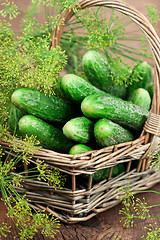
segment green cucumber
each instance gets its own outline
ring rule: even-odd
[[[14,105],[18,108],[25,112],[25,113],[30,115],[34,115],[44,120],[56,123],[64,123],[70,119],[74,112],[69,104],[58,98],[54,96],[45,95],[45,94],[36,90],[24,88],[23,88],[16,90],[12,95],[11,100]]]
[[[150,110],[151,100],[151,98],[149,92],[143,88],[137,88],[139,89],[135,89],[128,98],[128,101],[130,101],[135,104],[147,110]]]
[[[149,95],[150,93],[151,101],[153,99],[154,89],[154,83],[151,83],[148,89]]]
[[[94,123],[89,119],[83,116],[81,117],[74,118],[68,121],[63,127],[63,134],[68,138],[80,143],[86,143],[90,141],[92,139],[93,135],[94,127]]]
[[[101,169],[99,170],[93,174],[93,181],[94,183],[97,182],[101,181],[106,179],[106,181],[109,175],[110,169],[111,168],[103,168],[105,169]],[[114,168],[115,173],[118,175],[118,168],[116,165]]]
[[[124,173],[122,172],[125,172],[125,167],[124,163],[118,165],[118,171],[119,169],[118,174]]]
[[[152,75],[152,71],[150,66],[147,62],[143,61],[145,62],[141,62],[136,65],[135,66],[132,71],[131,76],[130,74],[130,79],[131,85],[128,86],[128,94],[126,95],[130,96],[133,91],[138,88],[143,88],[147,90],[148,90],[151,83]]]
[[[110,146],[125,142],[133,141],[134,139],[133,134],[128,130],[124,128],[118,124],[113,122],[110,120],[104,118],[97,121],[94,126],[94,133],[97,144],[102,147]]]
[[[70,141],[69,139],[64,136],[62,130],[60,130],[56,128],[42,120],[32,115],[24,115],[19,121],[19,130],[22,136],[28,135],[29,136],[35,136],[36,138],[40,143],[42,147],[59,152],[64,153],[68,153],[69,149],[74,145],[75,145],[75,142]]]
[[[93,150],[89,147],[83,144],[77,144],[75,145],[70,149],[69,154],[75,155],[76,154],[83,153],[84,152],[91,151]]]
[[[107,118],[111,120],[128,129],[128,128],[131,129],[139,131],[142,130],[143,125],[147,118],[149,113],[148,111],[130,102],[121,99],[116,97],[109,94],[93,94],[89,96],[88,96],[82,101],[81,105],[81,109],[84,115],[88,118],[94,119]]]
[[[9,111],[9,124],[11,131],[12,134],[15,135],[19,135],[19,130],[18,123],[20,119],[24,114],[23,112],[12,104],[11,105]]]
[[[61,79],[61,87],[63,92],[64,92],[68,99],[76,103],[78,103],[80,104],[83,99],[87,96],[94,93],[100,93],[101,91],[94,86],[83,78],[78,76],[74,74],[65,74]]]
[[[127,89],[126,88],[124,85],[116,84],[114,80],[116,76],[113,73],[110,66],[107,61],[102,55],[95,51],[94,51],[91,50],[84,54],[84,55],[82,59],[82,64],[83,70],[86,76],[90,82],[91,83],[96,87],[106,92],[121,98],[124,99],[126,98]]]
[[[101,169],[94,173],[93,176],[93,182],[96,183],[106,179],[106,181],[109,176],[110,168],[103,168],[105,169]],[[115,177],[125,171],[125,169],[124,164],[118,164],[120,165],[115,165],[113,168],[112,173],[112,177]],[[89,178],[89,174],[85,174],[81,175],[83,178],[87,179]]]

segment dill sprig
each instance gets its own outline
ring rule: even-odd
[[[8,211],[7,216],[13,220],[19,231],[17,238],[22,240],[23,239],[33,239],[34,234],[40,229],[42,234],[54,238],[55,233],[58,231],[60,225],[58,219],[57,219],[43,211],[38,211],[34,209],[30,203],[30,200],[24,195],[19,194],[17,188],[22,188],[24,183],[27,179],[39,181],[48,181],[48,185],[51,185],[55,188],[59,187],[59,188],[63,187],[65,180],[65,176],[56,169],[50,169],[43,162],[39,162],[33,166],[30,167],[30,158],[34,153],[34,152],[39,150],[39,146],[35,146],[36,139],[32,138],[26,138],[23,143],[23,149],[20,151],[18,144],[14,144],[10,152],[14,151],[16,153],[15,157],[9,157],[12,155],[8,154],[9,155],[4,154],[2,146],[1,145],[0,151],[0,155],[1,159],[0,164],[0,190],[2,194],[2,198]],[[6,224],[4,222],[0,227],[0,234],[4,236],[10,231]],[[27,164],[28,168],[27,175],[25,175],[26,171],[22,169],[23,163]],[[22,145],[22,143],[20,140],[19,144]],[[12,136],[11,138],[7,141],[11,141]],[[3,139],[5,135],[3,132],[3,138]]]
[[[134,225],[135,218],[136,219],[141,219],[143,220],[149,218],[159,218],[160,216],[153,216],[151,215],[149,210],[152,208],[155,208],[160,206],[160,204],[152,205],[149,206],[145,199],[145,198],[140,199],[140,198],[134,196],[135,194],[140,193],[145,193],[160,194],[160,192],[152,190],[136,191],[130,191],[130,189],[131,188],[127,187],[124,189],[125,195],[125,197],[122,202],[123,206],[119,213],[120,214],[122,215],[121,222],[123,222],[123,226],[127,228],[135,226]],[[143,239],[153,240],[156,239],[160,239],[160,228],[157,227],[156,222],[152,225],[151,223],[149,227],[144,227],[148,230],[147,235],[148,236],[142,236]]]
[[[151,23],[155,25],[160,21],[160,11],[155,7],[156,6],[152,4],[149,4],[145,5],[145,6],[147,10],[147,16],[148,16]]]

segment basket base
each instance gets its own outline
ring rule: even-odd
[[[157,183],[160,182],[160,170],[156,171],[153,167],[143,172],[137,172],[134,170],[128,173],[124,173],[114,178],[109,181],[103,181],[93,186],[93,188],[89,190],[83,189],[71,192],[70,189],[55,189],[49,186],[45,183],[39,183],[39,186],[37,188],[37,181],[26,180],[23,188],[15,188],[21,195],[25,194],[27,199],[31,200],[32,207],[38,210],[44,210],[58,218],[61,221],[67,223],[74,223],[86,221],[97,215],[97,214],[105,211],[111,208],[120,203],[125,196],[127,191],[140,191],[148,189],[152,187]]]

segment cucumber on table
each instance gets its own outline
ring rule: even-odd
[[[67,98],[76,103],[78,103],[80,104],[83,99],[87,96],[94,93],[100,93],[101,91],[86,80],[85,79],[74,74],[66,74],[61,78],[61,82],[60,82],[62,90],[66,96]]]
[[[71,118],[75,114],[74,110],[72,110],[71,106],[67,103],[55,96],[50,96],[36,90],[25,88],[20,88],[22,89],[17,89],[12,95],[11,100],[12,102],[15,106],[23,111],[27,114],[35,115],[35,116],[40,118],[44,120],[56,123],[64,123]]]
[[[116,97],[109,94],[92,94],[84,99],[81,104],[81,109],[84,115],[88,118],[95,119],[106,118],[111,120],[128,129],[130,129],[138,131],[142,130],[142,128],[144,124],[147,119],[149,112],[146,110],[130,102],[121,99]]]
[[[151,98],[149,92],[143,88],[139,88],[137,89],[136,89],[132,92],[128,98],[128,101],[130,101],[135,104],[147,110],[150,110],[151,100]]]
[[[74,118],[68,121],[63,127],[63,134],[68,138],[80,143],[86,143],[90,141],[92,139],[93,135],[94,127],[94,123],[89,119],[83,116],[81,117]]]
[[[82,64],[83,70],[86,76],[90,82],[91,83],[98,88],[104,91],[113,95],[121,98],[124,99],[126,98],[127,90],[125,86],[124,85],[116,84],[114,80],[116,77],[115,73],[114,75],[113,73],[110,66],[107,61],[102,55],[95,51],[94,51],[91,50],[84,54],[84,55],[82,59]]]
[[[127,96],[131,96],[130,95],[135,89],[139,88],[143,88],[147,90],[148,90],[151,83],[152,75],[152,71],[150,66],[146,61],[138,63],[138,64],[134,67],[130,76],[130,80],[132,83],[132,84],[128,86],[127,95]]]
[[[42,120],[32,115],[24,115],[19,121],[19,130],[22,136],[28,135],[29,136],[35,136],[37,140],[39,140],[41,146],[48,149],[63,153],[68,153],[68,152],[73,145],[75,145],[75,143],[64,136],[62,130],[60,130],[56,128]]]
[[[104,118],[97,121],[94,126],[94,134],[96,141],[97,142],[99,146],[104,147],[110,146],[125,142],[133,141],[134,139],[134,137],[132,133],[128,130],[124,128],[118,124],[113,122],[110,120]]]

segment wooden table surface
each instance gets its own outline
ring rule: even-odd
[[[112,240],[118,237],[122,240],[140,240],[142,235],[146,235],[147,229],[146,231],[145,227],[149,227],[149,224],[153,224],[156,222],[158,227],[160,227],[160,218],[152,218],[143,220],[137,219],[136,220],[133,228],[124,228],[121,222],[120,222],[122,215],[119,214],[119,210],[122,208],[122,204],[119,204],[111,209],[99,214],[93,218],[85,222],[78,223],[74,224],[65,224],[61,222],[59,232],[55,236],[55,240]],[[7,238],[0,238],[2,240],[13,240],[15,236],[18,232],[12,221],[6,215],[7,211],[2,201],[0,201],[0,223],[4,221],[11,226],[11,233],[8,234]],[[160,204],[160,195],[155,193],[142,193],[135,196],[141,199],[144,197],[148,205]],[[33,240],[51,240],[52,238],[42,236],[39,230]],[[157,207],[150,209],[150,216],[160,215],[160,207]],[[150,189],[160,192],[160,183]]]

